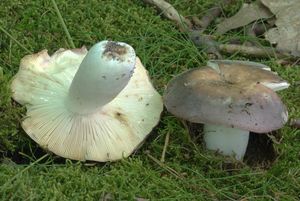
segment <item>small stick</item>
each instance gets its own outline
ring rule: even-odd
[[[202,34],[203,30],[193,30],[192,27],[192,23],[181,15],[179,13],[172,5],[163,0],[144,0],[144,2],[149,3],[147,4],[153,5],[157,8],[162,11],[165,16],[166,17],[171,20],[175,22],[179,28],[180,31],[185,31],[186,27],[183,26],[183,21],[187,26],[188,30],[188,34],[193,43],[198,47],[202,48],[204,51],[210,55],[214,56],[214,60],[216,56],[216,58],[221,59],[222,57],[215,45],[216,42],[205,35]],[[225,0],[223,1],[227,1],[229,0]]]
[[[221,14],[221,8],[219,7],[213,7],[215,8],[211,8],[200,20],[197,25],[201,27],[202,29],[206,29],[215,19],[217,17]]]
[[[277,58],[291,58],[291,55],[287,54],[289,53],[280,52],[272,48],[268,47],[263,47],[249,46],[234,44],[220,44],[219,46],[219,50],[222,52],[230,54],[238,53],[255,57],[268,57],[273,56]]]
[[[210,36],[202,34],[208,26],[218,17],[222,14],[222,6],[228,5],[232,3],[234,1],[232,0],[223,0],[220,5],[217,5],[213,8],[206,12],[206,14],[200,19],[196,17],[192,18],[194,25],[200,30],[191,30],[189,36],[190,34],[190,38],[194,44],[198,47],[202,48],[207,54],[208,52],[208,57],[211,59],[222,59],[222,55],[220,54],[217,42]]]
[[[182,175],[181,175],[173,169],[168,166],[157,159],[151,155],[152,154],[147,153],[147,156],[161,167],[177,178],[182,178]]]
[[[161,11],[162,11],[163,15],[170,20],[175,22],[180,29],[181,31],[186,30],[186,28],[185,26],[190,29],[192,27],[192,23],[187,19],[181,15],[179,13],[172,5],[167,2],[163,0],[144,0],[144,2],[149,4],[152,5],[153,5]]]
[[[71,48],[75,48],[75,45],[74,44],[71,36],[63,19],[61,14],[55,1],[56,0],[52,0],[52,3],[59,19],[62,26],[64,30],[65,34],[66,34],[70,44],[69,44]]]
[[[291,125],[292,127],[300,129],[300,119],[292,119],[290,123],[290,127]]]
[[[196,16],[192,16],[192,21],[195,28],[196,29],[198,30],[202,28],[202,21]]]
[[[160,10],[163,11],[164,15],[169,19],[176,22],[179,27],[180,31],[187,30],[183,29],[182,22],[184,20],[190,29],[188,34],[193,43],[198,47],[202,48],[208,55],[219,59],[223,58],[220,52],[231,54],[238,53],[255,57],[270,57],[272,56],[278,59],[285,59],[294,61],[294,60],[298,61],[299,58],[292,56],[287,52],[282,52],[274,49],[270,47],[264,47],[250,46],[235,44],[218,44],[212,36],[203,34],[203,32],[207,26],[209,26],[212,21],[221,14],[222,10],[220,6],[213,9],[208,13],[200,20],[196,17],[193,18],[193,21],[196,25],[201,26],[202,29],[196,30],[191,29],[192,26],[190,21],[180,15],[172,5],[168,3],[163,0],[144,0],[144,2],[148,3],[155,6]],[[271,25],[266,26],[264,25],[259,25],[253,31],[258,34],[264,31],[268,26],[272,26],[272,23],[267,22]],[[235,0],[223,0],[223,5],[227,5]]]
[[[200,19],[196,17],[194,17],[192,18],[194,23],[197,27],[199,27],[204,30],[218,17],[222,14],[222,6],[223,6],[231,4],[233,0],[223,0],[223,2],[219,3],[222,5],[217,5],[214,7],[208,10],[204,16]]]
[[[247,35],[252,36],[259,36],[265,33],[268,29],[272,27],[273,26],[267,23],[257,23],[255,22],[247,26],[246,27],[246,31]]]
[[[266,23],[260,23],[254,22],[246,26],[245,27],[246,31],[246,35],[247,35],[253,38],[259,36],[263,35],[270,27],[273,27],[270,24]],[[244,45],[249,46],[257,46],[257,44],[253,41],[246,41],[244,44]]]
[[[160,161],[163,163],[165,162],[165,158],[167,147],[169,143],[169,140],[170,134],[171,133],[167,132],[165,139],[164,145]]]
[[[191,31],[189,35],[190,37],[190,39],[195,45],[196,46],[203,49],[206,53],[211,54],[216,58],[212,58],[210,59],[214,59],[218,58],[219,59],[223,58],[219,51],[218,44],[213,38],[212,36],[203,34],[201,30],[194,30],[196,31]]]

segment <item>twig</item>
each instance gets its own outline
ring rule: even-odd
[[[281,144],[282,140],[283,140],[283,136],[279,139],[275,138],[277,137],[272,134],[267,134],[268,138],[275,144],[279,144],[277,145]]]
[[[196,16],[192,16],[192,21],[194,26],[196,30],[200,30],[202,27],[202,21]]]
[[[195,20],[195,17],[194,20],[195,25],[199,26],[202,29],[206,29],[212,22],[217,17],[221,14],[221,10],[220,7],[213,7],[215,8],[211,8],[207,14],[203,16],[200,20]]]
[[[191,127],[186,120],[181,119],[181,122],[185,129],[186,129],[187,133],[187,139],[189,143],[193,145],[194,149],[196,150],[199,155],[207,160],[209,160],[209,158],[202,154],[201,150],[199,148],[194,141],[196,141],[197,137],[200,137],[193,134],[195,133],[191,131]]]
[[[180,174],[176,171],[160,161],[151,155],[152,154],[147,153],[147,156],[161,167],[177,178],[182,178],[182,175]]]
[[[222,59],[222,56],[219,51],[219,47],[218,49],[219,44],[214,40],[212,36],[203,34],[201,30],[194,30],[196,31],[191,31],[189,35],[191,41],[198,47],[203,49],[206,53],[211,54],[210,59]]]
[[[206,35],[202,33],[210,24],[213,20],[221,14],[222,10],[219,5],[211,10],[199,20],[197,17],[193,17],[193,22],[202,29],[198,30],[188,29],[188,34],[192,42],[198,47],[203,49],[207,53],[210,58],[217,59],[221,59],[222,57],[221,52],[228,54],[238,53],[255,57],[275,57],[278,59],[296,60],[300,58],[291,56],[288,52],[282,52],[274,49],[270,47],[265,47],[251,46],[236,44],[218,44],[211,35]],[[182,21],[184,20],[189,27],[191,27],[191,23],[185,18],[180,15],[172,5],[168,3],[163,0],[144,0],[144,2],[148,3],[155,6],[162,11],[167,18],[175,22],[179,27],[181,31],[186,30],[182,28]],[[272,19],[269,25],[263,24],[258,24],[251,28],[252,34],[259,35],[263,33],[269,26],[272,26]],[[227,5],[233,2],[235,0],[223,0],[222,5]]]
[[[259,23],[255,22],[250,24],[245,27],[246,31],[246,35],[252,38],[263,35],[270,27],[273,27],[268,23]],[[244,44],[244,45],[249,46],[257,46],[257,43],[253,41],[246,41]]]
[[[255,22],[247,26],[246,27],[246,34],[250,36],[259,36],[264,34],[268,29],[272,27],[273,26],[267,23],[257,23]]]
[[[292,119],[290,123],[290,127],[291,125],[292,127],[300,129],[300,119]]]
[[[217,59],[216,58],[220,59],[222,58],[214,41],[202,34],[203,30],[193,30],[192,27],[192,23],[181,15],[179,13],[172,5],[163,0],[145,0],[143,1],[147,3],[153,5],[157,8],[163,12],[164,16],[171,20],[175,22],[179,28],[179,30],[185,32],[187,31],[189,36],[192,41],[197,47],[201,48],[210,55],[214,55],[213,59]],[[207,21],[206,24],[208,26],[207,22],[208,23],[212,23]],[[187,26],[188,30],[184,25],[184,22],[186,26]]]
[[[181,30],[186,30],[186,25],[189,30],[192,26],[192,23],[187,19],[181,15],[179,13],[172,5],[167,2],[163,0],[144,0],[144,2],[154,6],[161,11],[164,16],[170,20],[176,23],[176,24],[180,29]]]
[[[221,5],[217,5],[214,7],[208,10],[207,12],[200,20],[196,17],[193,18],[193,21],[195,25],[203,30],[207,28],[215,19],[221,15],[222,11],[222,7],[231,3],[232,3],[232,0],[223,0],[223,2],[221,2]]]
[[[194,17],[192,18],[194,25],[200,30],[192,30],[190,34],[190,38],[195,45],[200,48],[204,49],[205,52],[208,53],[208,57],[211,59],[222,59],[222,55],[220,54],[217,42],[210,36],[202,34],[205,30],[215,19],[221,15],[222,11],[222,6],[228,5],[232,3],[234,1],[232,0],[223,0],[220,4],[209,10],[207,12],[201,19]]]
[[[56,12],[57,15],[64,30],[65,34],[66,34],[70,44],[69,44],[71,48],[75,48],[75,45],[74,44],[71,36],[63,19],[61,14],[55,1],[56,0],[52,0],[52,3]]]
[[[225,53],[230,54],[238,53],[255,57],[268,57],[272,56],[278,58],[291,58],[291,55],[287,54],[289,53],[280,52],[272,48],[268,47],[261,47],[249,46],[234,44],[220,44],[219,47],[218,47],[220,51]]]
[[[160,161],[163,163],[165,162],[165,158],[167,147],[169,143],[169,140],[170,134],[168,131],[165,138],[165,141],[161,157]]]
[[[183,175],[180,174],[173,169],[169,167],[163,163],[162,163],[158,160],[148,153],[147,152],[147,156],[156,163],[164,169],[166,170],[174,176],[179,179],[182,179],[179,181],[181,181],[189,188],[194,189],[192,190],[197,190],[194,185],[190,183],[186,180],[184,179]],[[215,188],[216,187],[208,182],[209,187],[211,187],[215,189],[219,193],[225,197],[230,198],[228,199],[233,200],[232,198],[223,193],[219,190]],[[204,178],[202,174],[199,174],[200,178],[201,176],[203,180],[207,180],[208,179]],[[224,179],[222,178],[216,178],[219,179]],[[200,189],[203,190],[207,190],[205,189]]]
[[[27,53],[32,54],[32,52],[24,46],[17,40],[9,33],[1,26],[0,25],[0,30],[3,32],[16,43],[27,52]]]

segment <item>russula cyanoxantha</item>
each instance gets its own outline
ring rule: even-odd
[[[268,66],[252,62],[221,60],[209,61],[207,66],[190,70],[181,74],[170,81],[164,95],[164,103],[168,111],[180,118],[196,123],[204,123],[204,140],[207,148],[211,150],[217,150],[225,155],[235,155],[236,159],[242,159],[247,147],[249,136],[249,131],[260,133],[267,133],[280,128],[287,122],[288,116],[287,110],[280,98],[274,91],[280,90],[289,87],[288,83],[270,70]]]
[[[146,70],[135,53],[134,49],[126,43],[107,41],[103,41],[94,45],[88,52],[85,48],[68,50],[60,49],[51,56],[44,50],[36,54],[25,56],[21,61],[20,68],[12,83],[13,98],[27,108],[27,113],[22,125],[27,134],[41,146],[63,157],[77,160],[114,161],[130,155],[144,140],[158,122],[163,108],[161,97],[151,84]]]

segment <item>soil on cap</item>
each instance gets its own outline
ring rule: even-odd
[[[119,60],[123,61],[125,60],[124,56],[127,52],[127,50],[126,46],[121,45],[116,42],[108,41],[105,47],[104,53],[103,51],[103,56],[107,57],[109,59]]]

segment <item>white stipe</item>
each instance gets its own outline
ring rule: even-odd
[[[96,44],[91,48],[81,64],[73,80],[69,90],[68,98],[66,104],[70,111],[82,114],[92,113],[114,99],[127,84],[133,74],[136,58],[134,49],[128,44],[120,42],[103,41]]]

